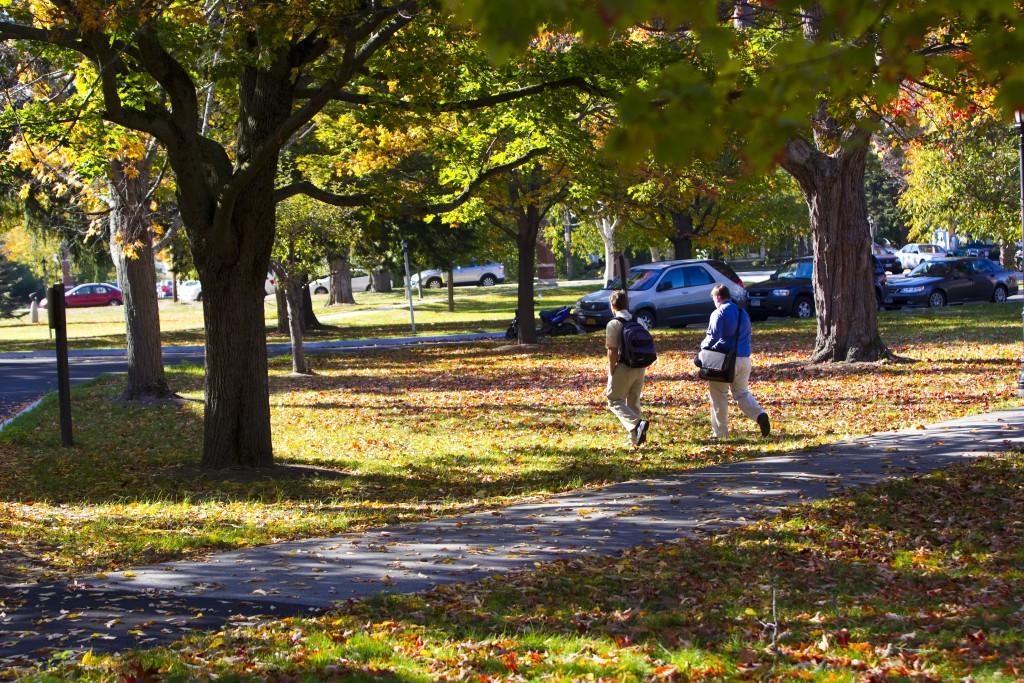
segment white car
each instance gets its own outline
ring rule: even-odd
[[[944,257],[948,255],[942,246],[933,244],[917,243],[912,243],[904,246],[896,253],[904,269],[913,269],[922,262]]]
[[[179,301],[184,301],[193,302],[202,300],[202,285],[200,281],[196,280],[186,280],[178,283],[177,288]]]
[[[369,275],[365,271],[357,270],[353,270],[351,282],[353,291],[369,291],[371,286],[371,280]],[[330,273],[317,279],[308,284],[311,294],[329,294],[331,278]]]
[[[198,280],[186,280],[178,283],[178,297],[179,301],[197,302],[202,300],[203,296],[202,291],[202,283]],[[276,291],[275,280],[273,274],[268,274],[265,280],[264,295],[266,296],[272,294]]]
[[[477,285],[486,287],[495,285],[505,281],[505,272],[503,264],[495,263],[487,263],[479,265],[472,261],[470,265],[462,266],[454,266],[453,271],[453,282],[455,286]],[[417,286],[422,278],[423,286],[429,289],[436,289],[445,286],[444,273],[439,269],[430,269],[413,274],[411,280],[413,286]]]

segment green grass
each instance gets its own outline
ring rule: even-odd
[[[916,479],[880,485],[831,500],[789,509],[776,517],[710,537],[632,549],[614,557],[583,556],[469,584],[446,586],[422,594],[385,596],[341,605],[321,617],[272,620],[196,636],[156,650],[87,657],[27,675],[28,680],[106,681],[144,671],[163,680],[272,680],[677,681],[733,680],[884,681],[1018,681],[1024,668],[1024,588],[1020,561],[1024,553],[1024,454],[1017,452],[979,460]]]
[[[276,461],[309,468],[309,476],[280,478],[201,475],[196,468],[201,448],[202,374],[196,367],[169,370],[169,383],[187,399],[183,405],[137,406],[114,402],[122,379],[110,378],[74,389],[75,448],[61,449],[53,398],[0,435],[0,576],[18,579],[76,575],[284,539],[329,535],[360,528],[493,507],[532,496],[638,478],[653,477],[720,462],[812,447],[875,431],[914,426],[1019,403],[1015,398],[1020,330],[1016,308],[982,305],[882,316],[883,334],[897,352],[920,359],[921,363],[812,367],[803,364],[813,345],[813,321],[780,320],[756,327],[753,390],[773,417],[774,436],[761,441],[755,424],[732,412],[734,438],[724,443],[710,442],[705,386],[695,379],[691,358],[701,336],[700,330],[663,330],[657,336],[661,357],[651,371],[644,398],[653,425],[648,446],[638,452],[622,447],[623,435],[603,405],[604,363],[601,335],[557,338],[528,353],[493,343],[384,350],[313,357],[314,377],[292,377],[287,359],[273,361],[269,386]]]
[[[447,312],[447,291],[424,290],[424,298],[414,296],[417,330],[424,335],[479,331],[500,331],[510,323],[516,306],[516,285],[501,285],[491,288],[458,288],[455,293],[456,311]],[[307,338],[318,341],[380,337],[410,336],[410,320],[404,293],[400,290],[387,294],[367,292],[356,294],[357,305],[328,307],[326,295],[313,296],[315,312],[330,329],[312,331]],[[126,345],[123,307],[68,308],[68,335],[71,348],[122,348]],[[202,345],[204,341],[202,305],[197,303],[177,303],[162,299],[160,303],[161,334],[164,345]],[[46,310],[40,310],[40,323],[31,324],[27,316],[19,319],[0,319],[0,352],[53,349],[53,343],[46,321]],[[582,295],[598,289],[594,285],[538,289],[540,306],[546,308],[575,303]],[[270,342],[287,342],[289,337],[276,331],[277,310],[275,296],[265,298],[265,316]]]

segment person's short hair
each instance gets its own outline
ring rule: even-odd
[[[608,300],[612,308],[616,310],[623,310],[627,307],[628,299],[626,292],[623,290],[617,290],[610,295]]]
[[[713,287],[711,291],[713,297],[726,301],[731,299],[731,293],[728,287],[722,284],[718,284]]]

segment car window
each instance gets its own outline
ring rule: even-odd
[[[683,286],[688,287],[698,286],[712,284],[714,281],[713,277],[702,267],[698,266],[690,266],[683,269],[684,282]]]
[[[70,291],[69,294],[82,295],[88,295],[93,293],[95,288],[92,286],[88,286],[84,285]]]
[[[809,260],[793,261],[783,265],[776,275],[776,279],[782,280],[787,279],[810,279],[813,274],[813,261]]]
[[[687,285],[686,284],[684,273],[684,269],[680,268],[675,268],[666,272],[664,276],[660,281],[658,285],[660,289],[679,289]]]
[[[109,289],[103,286],[97,286],[93,288],[93,293],[98,294],[104,294],[108,293]]]
[[[660,271],[648,269],[636,269],[630,270],[627,282],[629,291],[640,291],[649,289],[658,278]],[[608,290],[614,290],[621,289],[621,285],[620,280],[616,279],[608,283],[603,289]]]
[[[987,259],[979,259],[973,262],[974,269],[976,272],[988,274],[996,274],[1001,269],[994,263]]]
[[[922,263],[911,271],[910,276],[946,277],[950,274],[950,270],[948,264],[944,263],[938,263],[926,261]]]

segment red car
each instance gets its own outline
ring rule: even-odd
[[[104,283],[87,283],[76,286],[65,292],[65,306],[70,307],[116,306],[123,305],[123,296],[121,290],[115,286]],[[39,304],[46,308],[47,302],[44,298]]]

